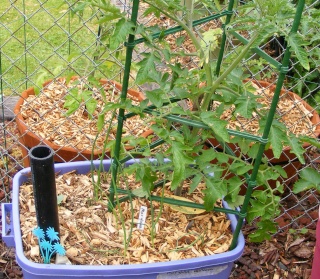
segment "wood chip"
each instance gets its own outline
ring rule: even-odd
[[[144,230],[140,231],[137,227],[139,210],[142,205],[150,208],[150,201],[143,198],[121,203],[122,216],[125,223],[121,223],[121,219],[118,208],[113,213],[108,212],[107,201],[100,200],[93,202],[93,188],[90,175],[71,173],[56,176],[57,195],[63,194],[67,198],[58,205],[61,241],[67,252],[67,256],[73,264],[99,265],[104,264],[129,264],[145,262],[159,262],[189,258],[219,253],[227,251],[232,239],[230,224],[224,213],[210,212],[204,212],[198,215],[186,214],[173,210],[168,204],[164,204],[160,215],[160,203],[153,201],[154,215],[157,221],[152,229],[152,216],[148,212]],[[37,225],[35,212],[30,212],[26,202],[30,200],[30,206],[34,205],[32,185],[28,184],[20,186],[20,208],[22,239],[26,257],[35,262],[42,262],[41,257],[36,255],[34,250],[38,242],[32,231]],[[188,200],[196,202],[203,197],[202,186],[190,195],[184,195]],[[134,189],[142,187],[135,182],[134,177],[123,179],[128,182],[119,187]],[[107,195],[110,183],[103,180],[101,186]],[[168,184],[164,189],[166,197],[172,194]],[[162,189],[158,188],[154,190],[154,195],[161,195]],[[127,243],[130,231],[132,231],[129,243]],[[124,250],[126,243],[128,244],[125,256]],[[188,187],[189,181],[182,187]],[[208,242],[202,243],[205,238]],[[215,205],[221,206],[220,202]],[[131,222],[132,218],[137,221]]]
[[[39,136],[44,140],[47,140],[59,146],[70,147],[80,150],[91,150],[94,142],[97,150],[101,149],[105,141],[109,124],[106,123],[103,130],[99,133],[97,125],[98,117],[104,109],[105,104],[98,88],[92,88],[92,96],[97,102],[97,106],[92,118],[89,117],[86,108],[85,102],[82,102],[77,110],[69,116],[66,115],[68,109],[64,107],[66,100],[69,91],[75,88],[78,90],[86,90],[87,82],[83,78],[78,86],[71,83],[67,84],[65,79],[61,78],[51,82],[45,87],[41,91],[39,95],[31,95],[25,99],[21,109],[21,114],[28,129],[35,134]],[[123,136],[136,135],[140,135],[149,130],[146,119],[142,119],[138,116],[134,116],[124,123]],[[114,87],[110,83],[103,86],[108,102],[117,102],[119,95],[119,90]],[[111,131],[109,138],[114,140],[116,129],[116,117],[111,120],[112,112],[106,114],[105,118],[106,122],[112,123]],[[133,104],[137,105],[137,101],[133,101]]]
[[[277,107],[277,113],[280,117],[279,120],[288,128],[288,132],[291,132],[296,135],[305,135],[315,137],[316,126],[310,121],[313,115],[309,110],[305,108],[301,102],[301,99],[297,99],[296,95],[291,95],[287,93],[283,93],[280,98]],[[257,135],[262,135],[259,131],[260,127],[259,122],[259,116],[255,113],[252,114],[252,118],[248,119],[234,113],[235,107],[233,104],[230,108],[225,110],[221,117],[221,119],[228,121],[227,129],[230,129],[248,132]],[[253,94],[261,96],[257,101],[264,107],[257,109],[260,110],[270,108],[274,92],[269,88],[262,88],[253,83],[251,84],[256,90]],[[214,103],[214,107],[218,107],[221,103],[216,101]]]

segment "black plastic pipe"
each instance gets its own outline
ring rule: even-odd
[[[55,231],[59,233],[58,207],[57,202],[56,188],[54,166],[54,151],[50,147],[44,146],[36,146],[31,148],[29,152],[32,179],[36,213],[38,227],[46,231],[48,227],[52,227]]]

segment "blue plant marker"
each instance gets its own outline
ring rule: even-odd
[[[47,229],[45,233],[41,228],[38,227],[33,230],[33,234],[38,238],[39,245],[41,254],[45,264],[49,264],[51,258],[54,253],[58,253],[58,254],[63,256],[66,253],[64,247],[58,242],[56,242],[60,239],[57,232],[53,229],[55,228],[49,227]],[[45,234],[49,240],[48,242],[45,238]]]

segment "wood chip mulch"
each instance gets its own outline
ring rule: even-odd
[[[230,222],[223,213],[208,213],[203,210],[192,209],[187,215],[175,207],[164,203],[162,207],[159,202],[153,202],[154,213],[152,218],[150,202],[143,198],[121,203],[121,215],[118,209],[114,215],[107,211],[107,196],[94,203],[93,198],[93,188],[90,176],[77,174],[72,172],[57,177],[56,181],[57,187],[57,195],[62,197],[62,201],[58,207],[60,222],[61,241],[65,248],[67,256],[73,264],[88,264],[92,265],[148,263],[183,259],[215,254],[227,251],[232,239],[230,227]],[[38,242],[31,232],[36,227],[35,208],[33,202],[32,184],[22,186],[20,198],[22,237],[26,256],[33,261],[40,262]],[[142,206],[147,206],[148,212],[144,230],[137,229],[139,211]],[[201,189],[188,196],[189,201],[203,202]],[[124,256],[125,240],[130,236],[130,230],[132,230],[130,241]],[[104,183],[101,187],[108,192],[109,183]],[[133,179],[128,178],[129,186],[135,183]],[[155,193],[161,195],[160,187]],[[166,188],[165,195],[171,194]],[[125,220],[122,224],[120,220]]]
[[[306,233],[302,233],[298,230],[289,232],[288,230],[278,234],[277,236],[268,241],[261,243],[251,243],[247,241],[243,255],[236,263],[229,279],[310,279],[315,243],[315,230],[309,229]],[[252,228],[249,224],[243,229],[245,236],[249,235]]]
[[[24,102],[21,108],[21,114],[27,127],[35,134],[59,146],[76,148],[79,150],[91,150],[95,142],[96,149],[102,149],[109,126],[107,123],[100,134],[97,127],[98,115],[102,113],[105,105],[101,94],[97,88],[92,88],[92,96],[97,102],[97,107],[91,119],[88,115],[85,102],[80,103],[78,108],[75,112],[68,116],[66,114],[68,109],[64,107],[66,99],[67,92],[75,88],[81,92],[81,90],[87,90],[87,81],[82,81],[78,86],[71,82],[67,83],[66,80],[61,78],[50,83],[42,89],[39,95],[30,95]],[[125,121],[123,132],[123,136],[128,136],[133,134],[138,136],[150,129],[146,124],[146,119],[141,120],[139,116],[135,116]],[[108,102],[117,102],[120,92],[113,86],[107,83],[104,87],[104,89]],[[112,120],[112,126],[109,138],[114,140],[116,132],[116,116],[111,120],[112,112],[106,114],[105,121],[107,122]],[[134,100],[132,104],[137,104]],[[94,140],[98,134],[97,140]]]
[[[303,106],[300,99],[294,97],[294,95],[286,94],[282,94],[277,107],[277,115],[279,116],[279,120],[287,127],[290,132],[298,136],[301,135],[306,135],[311,137],[315,137],[316,126],[312,123],[311,119],[313,115],[308,109]],[[235,107],[233,104],[229,109],[225,110],[221,117],[221,119],[228,121],[227,128],[237,130],[249,132],[255,135],[261,135],[259,122],[260,117],[257,113],[253,112],[251,118],[246,118],[234,113]],[[271,103],[274,93],[270,88],[262,88],[253,83],[251,84],[255,89],[254,95],[261,96],[256,101],[263,106],[257,110],[259,111],[269,109],[271,105]],[[214,102],[215,107],[217,107],[221,104],[218,102]]]

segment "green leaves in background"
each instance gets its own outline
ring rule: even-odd
[[[68,109],[66,113],[68,115],[70,115],[78,109],[81,106],[82,102],[85,106],[90,118],[92,118],[92,116],[95,110],[97,105],[97,101],[92,97],[92,91],[86,90],[82,91],[75,88],[74,88],[70,90],[69,94],[66,95],[66,100],[64,105],[65,106],[63,107]]]
[[[234,103],[235,103],[236,106],[235,113],[239,113],[242,116],[246,118],[251,118],[252,116],[253,111],[255,111],[259,106],[257,102],[256,101],[259,97],[249,92],[245,92],[242,96],[237,97],[237,98]]]
[[[146,53],[144,54],[145,58],[138,63],[137,62],[137,66],[139,66],[139,68],[136,79],[136,83],[140,85],[141,84],[148,82],[152,82],[156,80],[160,77],[155,65],[156,61],[158,64],[160,61],[159,57],[154,53]]]
[[[305,48],[303,47],[307,45],[307,44],[299,34],[295,33],[291,33],[288,37],[288,44],[292,49],[293,52],[296,56],[301,65],[308,71],[310,70],[308,55],[308,54]]]
[[[279,158],[282,152],[283,148],[283,143],[286,142],[287,135],[286,134],[286,129],[285,125],[280,122],[276,120],[273,120],[272,127],[271,125],[269,136],[269,141],[271,145],[273,153],[275,158]],[[262,118],[260,122],[260,133],[262,133],[265,128],[266,120],[266,118]]]
[[[315,189],[318,191],[320,191],[320,173],[316,170],[312,168],[309,168],[311,167],[303,169],[300,173],[300,179],[294,184],[293,191],[296,194],[300,192],[305,191],[311,189]]]
[[[123,18],[117,22],[115,26],[114,34],[115,35],[111,37],[110,42],[110,50],[116,50],[120,45],[121,44],[126,41],[129,34],[132,34],[134,29],[133,29],[135,25],[131,22],[126,20],[126,19]]]
[[[271,235],[276,233],[277,231],[277,223],[271,220],[262,220],[264,221],[259,221],[257,224],[257,229],[251,234],[249,236],[250,241],[255,242],[261,242],[265,240],[269,240],[271,239]]]

